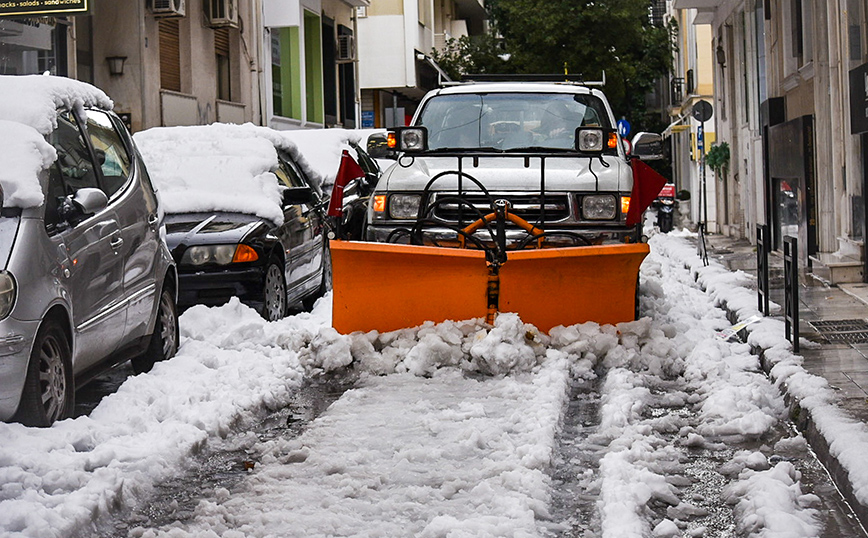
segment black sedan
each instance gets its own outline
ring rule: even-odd
[[[279,168],[273,172],[283,185],[283,222],[280,226],[267,219],[243,213],[219,212],[167,214],[167,243],[178,266],[180,286],[178,305],[183,308],[198,304],[213,306],[223,304],[234,296],[260,312],[266,320],[275,320],[284,317],[289,308],[301,304],[307,309],[330,288],[330,261],[322,211],[324,200],[312,189],[303,173],[287,155],[280,155]]]

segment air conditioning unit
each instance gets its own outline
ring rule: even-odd
[[[151,0],[151,10],[154,15],[158,17],[185,17],[186,5],[185,0]]]
[[[238,0],[206,0],[207,15],[210,27],[228,27],[239,28]]]
[[[339,35],[338,38],[336,54],[336,58],[338,62],[352,62],[355,58],[355,50],[354,35]]]

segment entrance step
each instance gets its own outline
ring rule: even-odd
[[[818,253],[809,257],[812,264],[811,272],[826,281],[833,285],[844,283],[857,283],[863,281],[863,273],[864,265],[862,261],[854,257],[832,253]]]

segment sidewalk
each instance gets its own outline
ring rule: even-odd
[[[804,358],[803,368],[809,373],[825,379],[836,394],[840,410],[854,420],[864,424],[868,423],[868,284],[844,284],[833,286],[803,270],[799,277],[800,356]],[[830,447],[826,436],[819,431],[812,417],[791,413],[791,417],[806,437],[820,460],[826,467],[864,526],[868,526],[868,505],[857,502],[853,490],[861,485],[852,483],[850,474],[830,452]],[[737,240],[719,235],[710,235],[705,238],[709,260],[716,260],[729,269],[738,270],[756,276],[756,247],[745,240]],[[772,253],[769,258],[769,276],[771,307],[769,317],[783,319],[784,290],[783,259],[781,253]],[[789,406],[793,405],[792,396],[785,394]]]

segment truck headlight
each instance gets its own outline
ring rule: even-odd
[[[582,197],[582,214],[584,219],[589,220],[610,220],[614,219],[617,213],[617,201],[615,196],[609,195],[591,195]]]
[[[604,134],[602,129],[583,129],[579,128],[577,134],[577,149],[581,152],[601,152],[604,148]]]
[[[427,128],[420,126],[413,127],[398,127],[390,129],[388,140],[389,147],[403,152],[414,153],[422,152],[427,150]]]
[[[182,257],[181,264],[198,266],[213,263],[220,265],[226,265],[232,262],[234,256],[238,245],[206,245],[192,246],[185,251]]]
[[[4,319],[9,316],[15,304],[17,288],[15,280],[9,272],[5,271],[0,271],[0,319]]]
[[[389,197],[389,213],[392,219],[416,219],[418,215],[421,201],[421,195],[415,194],[394,194]]]
[[[585,153],[601,153],[606,150],[613,150],[617,148],[618,144],[618,136],[616,131],[609,129],[582,127],[576,128],[576,147],[577,151]]]

